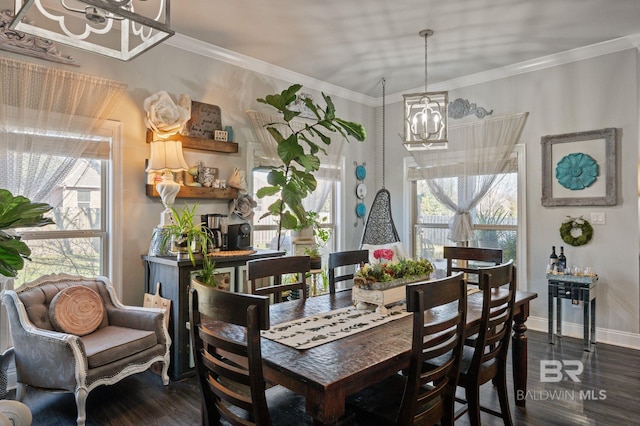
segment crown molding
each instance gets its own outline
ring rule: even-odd
[[[203,56],[288,82],[298,82],[306,87],[368,106],[382,106],[382,98],[369,96],[298,73],[269,63],[177,33],[163,43],[171,46]],[[517,75],[541,70],[629,49],[634,48],[640,49],[640,33],[630,35],[518,63],[470,75],[430,84],[430,91],[446,91],[502,79]],[[422,87],[387,95],[387,102],[394,103],[403,101],[402,93],[420,92],[425,89]]]
[[[316,90],[333,96],[337,96],[348,100],[369,106],[374,106],[378,104],[376,98],[316,79],[236,52],[177,33],[162,43],[167,45],[242,68],[288,82],[301,83],[304,87]]]
[[[430,84],[429,91],[446,91],[502,79],[517,75],[541,70],[588,59],[633,48],[640,48],[640,33],[630,35],[558,53],[506,66],[441,82]],[[395,93],[390,96],[393,102],[403,102],[402,93]],[[424,91],[424,87],[413,89],[418,92]],[[412,91],[404,91],[409,94]]]

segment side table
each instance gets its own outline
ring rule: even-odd
[[[545,274],[548,281],[548,336],[550,344],[554,344],[553,322],[554,318],[554,299],[556,302],[557,321],[556,329],[558,337],[562,337],[562,312],[561,299],[569,299],[573,301],[583,301],[584,316],[583,320],[584,336],[583,347],[585,351],[590,351],[592,344],[596,344],[595,330],[596,314],[596,285],[598,281],[598,276],[585,276],[563,275]]]

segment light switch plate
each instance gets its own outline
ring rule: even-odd
[[[592,212],[591,215],[591,221],[589,221],[593,224],[605,224],[605,213],[603,212]]]

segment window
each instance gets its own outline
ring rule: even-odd
[[[33,200],[51,204],[54,208],[50,214],[56,224],[40,228],[26,228],[18,231],[31,250],[31,262],[25,262],[25,267],[18,275],[15,286],[34,280],[43,274],[62,273],[78,274],[88,276],[113,275],[113,266],[109,261],[113,243],[108,218],[110,214],[109,199],[110,182],[109,177],[113,175],[111,160],[111,151],[117,137],[118,123],[106,122],[91,145],[78,160],[62,182],[56,186],[46,200]]]
[[[267,197],[260,199],[256,197],[257,206],[254,210],[255,212],[253,228],[253,248],[273,249],[277,249],[277,224],[272,215],[264,218],[260,219],[267,210],[268,206],[275,200],[275,197]],[[332,251],[334,251],[336,230],[336,214],[335,209],[336,203],[337,183],[333,180],[317,178],[318,184],[318,188],[314,193],[322,193],[325,189],[327,196],[318,212],[322,222],[322,227],[330,230],[331,237],[325,246],[321,250],[322,254],[327,254]],[[267,177],[269,170],[265,168],[257,168],[253,170],[252,176],[254,191],[262,187],[267,185]],[[283,229],[281,249],[289,253],[293,253],[293,248],[291,243],[292,235],[292,231]],[[310,199],[305,199],[303,203],[308,210],[316,210],[306,204]]]
[[[472,212],[475,231],[475,239],[470,242],[470,246],[489,248],[501,248],[504,252],[504,259],[516,259],[517,226],[518,222],[518,208],[517,173],[513,172],[500,176],[486,195]],[[413,182],[414,196],[416,203],[414,230],[414,256],[424,257],[433,260],[443,258],[443,246],[455,244],[448,239],[449,230],[448,225],[452,212],[444,206],[430,193],[424,179]],[[447,178],[447,188],[450,196],[456,199],[459,186],[458,177]]]

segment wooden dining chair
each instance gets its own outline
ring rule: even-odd
[[[466,285],[462,272],[452,276],[432,281],[406,285],[407,311],[413,312],[413,331],[410,366],[403,374],[396,374],[358,393],[347,398],[347,408],[355,414],[357,424],[394,425],[431,425],[437,423],[444,425],[452,425],[454,417],[454,402],[466,322]],[[430,309],[447,305],[447,310],[439,314],[437,323],[432,321],[433,317],[424,313]],[[436,368],[424,369],[425,363],[437,358],[441,362]]]
[[[312,418],[306,414],[304,397],[281,386],[276,386],[266,389],[262,363],[260,330],[266,330],[270,326],[268,297],[229,292],[194,283],[190,291],[190,332],[192,350],[201,398],[201,424],[205,426],[224,424],[243,425],[299,425],[313,424]],[[212,332],[203,320],[208,319],[226,324],[219,333]]]
[[[282,256],[284,257],[252,260],[247,263],[248,275],[249,293],[259,295],[273,295],[273,303],[280,303],[283,299],[283,293],[296,290],[303,295],[299,296],[303,299],[307,299],[307,290],[306,275],[310,270],[310,260],[309,256]],[[265,278],[271,278],[272,282],[266,285],[261,286]],[[283,283],[283,275],[287,275],[289,281]]]
[[[352,280],[354,276],[354,273],[344,273],[340,275],[336,275],[337,269],[350,266],[359,265],[362,263],[367,263],[369,260],[369,250],[349,250],[351,251],[334,252],[329,254],[328,271],[330,293],[333,294],[336,292],[336,284],[345,281]]]
[[[444,246],[444,257],[447,261],[447,275],[452,275],[454,272],[461,271],[466,274],[467,281],[477,283],[477,273],[479,267],[499,265],[503,262],[503,253],[501,249],[493,249],[470,247]],[[471,279],[468,274],[474,275]]]
[[[511,259],[509,262],[497,266],[479,268],[479,287],[483,293],[483,300],[481,321],[474,348],[466,346],[463,354],[459,382],[459,386],[465,388],[467,406],[455,414],[457,418],[468,410],[471,425],[481,425],[480,410],[502,418],[505,425],[513,425],[509,405],[506,379],[507,369],[507,355],[511,334],[516,285],[515,268]],[[481,406],[479,401],[480,387],[491,380],[497,391],[501,412]]]

